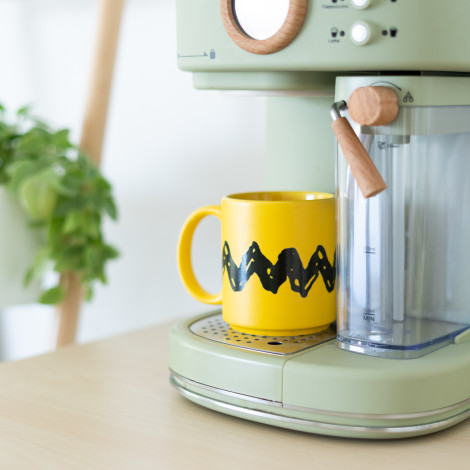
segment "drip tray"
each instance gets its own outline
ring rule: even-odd
[[[336,338],[336,330],[332,325],[325,331],[309,335],[289,336],[264,336],[252,335],[238,332],[232,329],[223,319],[221,312],[210,316],[206,317],[191,324],[189,329],[193,333],[204,338],[228,345],[264,353],[283,355],[293,354],[331,340]]]

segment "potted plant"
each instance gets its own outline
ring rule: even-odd
[[[23,303],[32,300],[31,295],[37,295],[37,287],[22,289],[18,286],[20,271],[24,269],[24,286],[36,286],[49,268],[58,273],[73,272],[79,274],[87,299],[91,299],[94,281],[106,282],[105,267],[108,260],[116,258],[118,254],[115,248],[105,242],[102,231],[102,219],[106,215],[116,220],[117,212],[110,184],[88,158],[69,139],[68,129],[55,130],[31,114],[28,108],[21,108],[16,114],[15,123],[8,122],[4,108],[0,106],[0,213],[1,221],[0,250],[0,306]],[[65,296],[64,288],[57,284],[40,293],[36,300],[50,304],[59,303]],[[15,276],[11,274],[14,265]]]

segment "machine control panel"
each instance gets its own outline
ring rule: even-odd
[[[274,0],[177,0],[178,64],[184,70],[203,73],[220,72],[226,73],[243,72],[341,72],[393,70],[457,72],[470,72],[470,60],[466,59],[470,48],[470,37],[467,23],[470,16],[470,0],[453,0],[447,3],[440,0],[275,0],[276,9],[272,8]],[[268,38],[251,32],[252,23],[266,20],[265,11],[278,10],[277,25]],[[436,23],[445,34],[435,34]]]

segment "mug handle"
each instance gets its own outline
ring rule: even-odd
[[[210,304],[222,304],[222,290],[216,294],[212,294],[208,292],[201,286],[196,278],[192,265],[191,257],[192,241],[195,230],[200,222],[207,216],[211,215],[215,216],[221,220],[221,205],[215,205],[211,206],[206,206],[198,209],[191,214],[186,221],[181,232],[178,244],[178,266],[180,275],[184,285],[191,295],[199,301]]]

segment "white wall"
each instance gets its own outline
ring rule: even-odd
[[[185,291],[179,279],[176,264],[176,243],[180,228],[191,211],[202,205],[218,203],[224,194],[261,188],[264,139],[264,103],[262,98],[228,96],[214,92],[195,91],[191,84],[191,75],[178,70],[176,64],[175,2],[168,0],[127,0],[117,61],[108,129],[103,158],[103,171],[113,184],[120,212],[119,223],[106,223],[105,230],[108,239],[122,251],[122,257],[108,266],[109,286],[97,287],[94,301],[83,308],[79,329],[79,342],[85,342],[204,311],[207,307],[193,300]],[[74,139],[78,141],[93,45],[98,0],[3,0],[0,4],[0,101],[12,109],[27,103],[33,105],[35,112],[56,126],[72,128]],[[14,359],[50,350],[53,343],[53,309],[41,306],[11,307],[0,316],[1,358]],[[221,284],[221,271],[219,227],[217,221],[208,219],[196,235],[194,262],[203,284],[210,290],[217,291]]]

